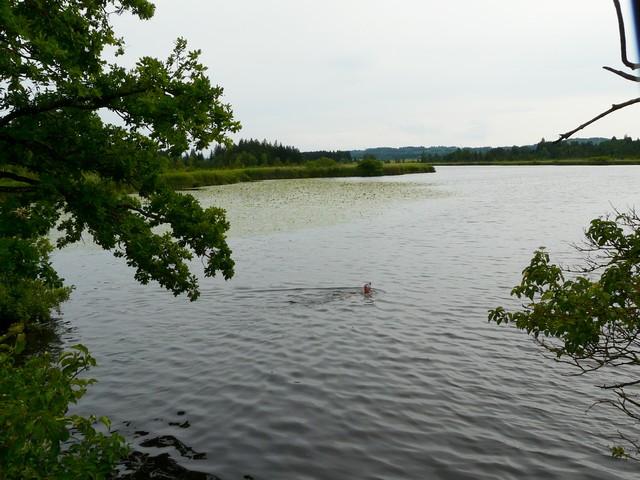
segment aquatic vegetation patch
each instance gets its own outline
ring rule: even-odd
[[[391,181],[378,177],[373,179],[354,178],[322,179],[294,179],[245,183],[206,187],[194,193],[203,206],[215,205],[225,209],[227,213],[227,218],[231,225],[229,236],[249,236],[259,234],[294,231],[304,228],[309,228],[350,222],[358,219],[371,218],[382,214],[404,203],[414,202],[443,195],[431,185],[419,182]]]

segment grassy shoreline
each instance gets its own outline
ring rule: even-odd
[[[264,167],[253,167],[234,169],[224,169],[176,171],[170,171],[162,174],[163,180],[171,187],[177,189],[189,189],[205,186],[278,179],[314,178],[347,177],[360,176],[355,164],[347,164],[328,167],[309,168],[305,166]],[[432,173],[436,171],[432,165],[421,163],[394,163],[383,165],[383,175],[400,175],[418,173]]]
[[[324,167],[310,168],[306,166],[251,167],[233,169],[216,169],[170,170],[161,175],[168,185],[176,189],[189,189],[212,185],[218,185],[278,179],[315,178],[346,177],[360,176],[355,163]],[[617,159],[606,157],[594,157],[583,159],[533,160],[521,161],[461,162],[434,162],[430,164],[408,161],[404,162],[384,163],[382,176],[420,173],[435,173],[435,166],[603,166],[640,165],[640,159]],[[1,179],[0,187],[15,187],[24,185],[13,180]]]

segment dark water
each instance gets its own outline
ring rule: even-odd
[[[638,465],[612,460],[606,446],[626,419],[602,406],[586,411],[601,393],[587,377],[568,377],[569,370],[546,359],[525,334],[486,322],[487,308],[512,304],[508,293],[537,246],[546,245],[554,257],[570,262],[573,254],[568,242],[578,240],[591,217],[639,203],[640,167],[440,167],[438,173],[379,180],[315,180],[257,184],[254,194],[247,185],[222,187],[199,193],[203,202],[225,205],[236,228],[230,240],[238,267],[233,281],[203,280],[203,297],[194,304],[153,287],[138,286],[123,263],[87,244],[55,254],[55,264],[76,288],[63,316],[74,328],[67,341],[85,343],[101,364],[93,373],[100,381],[79,404],[80,412],[106,414],[140,451],[165,452],[183,466],[213,474],[225,480],[250,476],[257,479],[538,479],[637,479]],[[188,448],[185,455],[172,441],[149,450],[143,442],[163,437],[175,439]],[[364,297],[359,289],[367,281],[373,282],[374,295]],[[338,201],[341,188],[349,198],[348,205]],[[269,200],[268,191],[276,191],[280,201]],[[319,204],[324,213],[313,213]]]

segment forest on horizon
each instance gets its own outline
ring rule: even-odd
[[[386,162],[401,161],[414,161],[424,163],[451,163],[514,162],[566,160],[587,160],[604,162],[614,159],[623,159],[640,160],[640,140],[626,136],[620,140],[615,137],[608,139],[599,137],[570,139],[562,142],[548,142],[543,139],[537,144],[521,146],[501,147],[464,147],[444,146],[426,147],[422,146],[392,147],[378,147],[361,150],[324,150],[303,152],[293,146],[286,146],[278,142],[271,143],[266,140],[240,140],[229,147],[220,145],[206,155],[192,150],[181,157],[172,158],[173,167],[178,168],[190,167],[197,168],[237,168],[267,166],[301,165],[311,161],[331,160],[337,163],[349,163],[367,158]]]

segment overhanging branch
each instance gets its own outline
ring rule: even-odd
[[[39,184],[39,181],[13,172],[7,171],[0,171],[0,179],[4,178],[12,180],[17,182],[24,183],[28,184],[30,186],[0,186],[0,193],[24,193],[33,192],[36,190],[35,186]]]
[[[138,87],[129,91],[112,93],[112,94],[85,100],[69,97],[65,97],[49,103],[31,105],[27,107],[15,110],[0,119],[0,127],[8,125],[11,121],[24,116],[35,115],[62,108],[71,108],[83,110],[96,110],[110,105],[112,101],[143,93],[149,90],[149,88]]]
[[[619,0],[613,0],[616,12],[619,30],[621,58],[624,65],[633,70],[640,69],[640,63],[629,62],[627,54],[627,46],[623,15]],[[552,143],[558,143],[570,137],[575,133],[608,115],[616,111],[626,107],[640,102],[640,97],[621,103],[615,104],[608,110],[570,131],[560,135],[559,139]],[[611,67],[605,66],[604,69],[613,73],[627,80],[640,83],[640,76],[633,75]]]
[[[626,107],[640,102],[640,97],[618,104],[614,104],[610,109],[602,113],[583,124],[572,130],[563,134],[560,134],[560,138],[552,143],[558,143],[563,140],[567,139],[580,130],[581,130],[604,117],[616,111]]]
[[[624,24],[624,20],[619,0],[613,0],[616,11],[619,29],[621,52],[621,58],[624,65],[633,70],[640,69],[640,64],[631,62],[628,59],[627,55],[626,36]]]
[[[118,208],[135,212],[142,216],[156,221],[160,221],[164,222],[164,218],[161,215],[150,212],[133,205],[125,203],[122,203],[117,205]]]
[[[17,174],[13,172],[7,171],[0,171],[0,178],[5,178],[13,180],[18,182],[25,183],[33,186],[39,184],[39,181],[34,179]],[[25,187],[20,187],[23,188]]]
[[[0,186],[0,193],[29,193],[34,192],[36,191],[35,187],[29,186],[30,187],[24,186]]]

